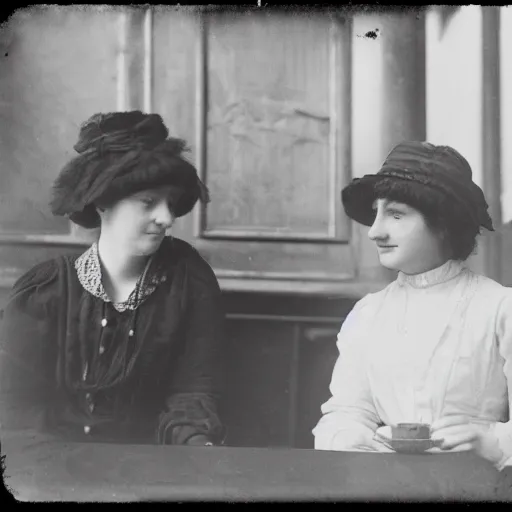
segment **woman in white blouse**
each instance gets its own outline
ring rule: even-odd
[[[341,192],[345,211],[353,219],[370,227],[369,238],[376,243],[381,265],[398,272],[397,279],[380,292],[367,295],[357,303],[344,322],[338,336],[339,357],[334,368],[330,387],[331,397],[322,407],[322,417],[313,431],[316,450],[390,450],[373,436],[378,427],[406,422],[428,423],[431,427],[431,439],[439,441],[441,450],[473,450],[500,468],[512,463],[512,423],[509,418],[510,399],[512,395],[512,290],[468,269],[464,263],[473,251],[481,228],[494,230],[482,191],[472,180],[471,168],[466,160],[453,148],[421,142],[404,142],[393,148],[379,173],[354,180]]]

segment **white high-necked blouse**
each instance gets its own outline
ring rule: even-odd
[[[367,295],[357,303],[344,322],[338,336],[339,357],[334,368],[330,387],[331,397],[321,408],[323,415],[313,431],[316,449],[333,450],[350,450],[363,439],[371,439],[378,426],[409,422],[429,423],[448,415],[464,415],[472,422],[487,425],[494,430],[505,456],[506,464],[512,464],[512,423],[509,418],[510,401],[512,397],[512,290],[486,277],[474,273],[461,262],[450,260],[440,267],[422,274],[414,275],[399,274],[396,280],[379,292]]]

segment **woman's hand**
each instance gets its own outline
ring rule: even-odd
[[[339,451],[357,451],[380,452],[393,452],[393,450],[374,436],[374,434],[369,428],[362,431],[357,430],[341,432],[338,434],[332,447],[332,450]]]
[[[439,446],[442,450],[473,451],[485,459],[497,464],[502,460],[504,455],[500,447],[497,439],[488,426],[475,424],[471,423],[465,416],[448,416],[434,422],[431,426],[431,440],[439,442]]]
[[[196,446],[211,446],[212,444],[207,436],[198,434],[191,437],[190,437],[186,443],[187,445]]]
[[[362,451],[379,452],[385,452],[392,453],[396,452],[392,448],[382,441],[376,438],[375,438],[363,445],[358,446],[357,449]]]

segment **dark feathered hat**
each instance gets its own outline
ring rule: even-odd
[[[477,227],[483,227],[493,232],[492,220],[488,212],[488,206],[483,193],[479,186],[473,182],[471,167],[465,158],[454,149],[448,146],[437,146],[426,142],[412,141],[406,141],[397,145],[388,155],[379,172],[362,177],[353,179],[349,185],[342,190],[342,202],[346,213],[349,217],[362,224],[368,226],[372,225],[374,217],[373,204],[376,198],[375,184],[384,179],[394,179],[406,182],[410,181],[424,185],[427,189],[443,194],[452,200],[458,202],[466,212],[467,217]]]
[[[54,182],[51,208],[53,215],[68,215],[73,222],[87,228],[95,228],[101,224],[96,209],[97,205],[108,204],[141,190],[166,185],[178,186],[184,191],[172,209],[177,218],[191,212],[198,199],[205,203],[209,201],[208,190],[199,178],[195,167],[183,157],[183,152],[187,150],[185,142],[180,139],[168,137],[168,130],[159,114],[144,114],[139,111],[125,112],[101,113],[93,115],[81,127],[78,141],[74,147],[78,154],[65,165]]]

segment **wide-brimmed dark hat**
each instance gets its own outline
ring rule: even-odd
[[[397,145],[387,156],[379,172],[353,179],[349,185],[342,190],[342,201],[346,214],[355,221],[367,226],[371,226],[374,220],[373,204],[376,198],[375,185],[383,179],[392,179],[415,182],[423,185],[428,189],[444,194],[461,205],[475,225],[493,231],[492,220],[488,213],[488,206],[483,193],[479,186],[473,182],[471,167],[465,158],[454,149],[448,146],[437,146],[427,142],[413,141],[406,141]]]
[[[190,212],[198,200],[209,202],[208,190],[199,178],[195,167],[183,157],[183,153],[187,148],[184,140],[168,137],[169,133],[160,115],[143,113],[139,111],[94,114],[81,127],[78,141],[74,147],[78,154],[65,165],[54,182],[51,208],[53,215],[66,215],[74,222],[86,228],[95,228],[101,224],[95,206],[109,204],[138,191],[168,185],[181,189],[181,193],[172,208],[175,215],[180,217]]]

